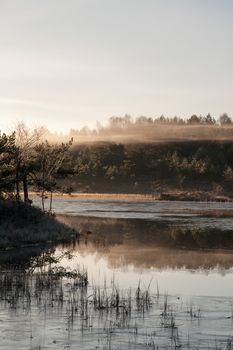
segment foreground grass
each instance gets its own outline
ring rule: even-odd
[[[35,244],[41,244],[53,242],[63,242],[68,241],[75,237],[77,234],[75,230],[60,222],[58,222],[54,216],[43,212],[38,208],[36,208],[26,203],[7,200],[8,201],[0,201],[0,249],[4,249],[15,248],[21,246]]]
[[[174,350],[178,349],[203,350],[233,350],[232,322],[233,316],[231,298],[223,297],[219,299],[208,297],[197,297],[189,299],[181,295],[172,295],[167,293],[161,293],[158,282],[153,288],[152,279],[147,286],[140,279],[136,288],[120,289],[113,277],[110,284],[105,281],[104,284],[89,284],[87,270],[78,268],[74,270],[69,270],[60,265],[62,258],[69,252],[64,252],[60,259],[55,256],[42,256],[32,263],[31,269],[23,271],[1,271],[0,276],[0,308],[6,322],[2,322],[1,329],[5,335],[17,328],[20,332],[12,332],[12,337],[2,337],[3,345],[5,349],[26,348],[30,342],[30,349],[64,349],[73,348],[77,349],[122,350]]]

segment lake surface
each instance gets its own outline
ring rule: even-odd
[[[30,277],[27,288],[23,287],[24,291],[30,290],[30,308],[25,292],[15,293],[15,288],[9,287],[6,294],[1,294],[0,309],[0,333],[3,339],[0,349],[44,349],[198,349],[233,349],[233,219],[200,216],[201,212],[209,214],[219,210],[229,211],[233,209],[233,203],[156,202],[148,201],[137,202],[105,200],[54,199],[54,210],[58,215],[58,219],[79,231],[82,235],[76,241],[65,245],[33,251],[27,260],[31,262],[46,257],[60,258],[50,261],[48,266],[58,266],[72,270],[87,271],[89,283],[86,288],[79,288],[71,279],[64,277],[52,291],[45,288],[39,298],[38,285],[33,282],[35,277]],[[120,310],[111,300],[118,300],[115,292],[119,290]],[[95,293],[99,294],[99,300],[104,304],[95,304]],[[0,259],[7,261],[9,252],[5,252]],[[22,251],[14,255],[20,254],[18,262],[27,254]],[[33,202],[39,206],[38,199]],[[150,295],[147,301],[146,292]],[[62,288],[62,304],[60,298]],[[13,287],[18,284],[13,281]]]
[[[140,219],[145,220],[159,220],[164,219],[168,221],[176,222],[180,224],[218,228],[226,230],[233,230],[233,218],[214,218],[200,217],[199,212],[211,213],[220,210],[225,210],[226,212],[233,209],[233,202],[220,203],[218,202],[189,202],[167,201],[136,201],[96,199],[86,199],[66,198],[54,198],[53,203],[53,209],[58,214],[65,214],[75,216],[79,215],[86,216],[91,216],[105,218]],[[40,199],[36,197],[33,201],[35,205],[40,206]],[[47,200],[47,207],[49,204]]]

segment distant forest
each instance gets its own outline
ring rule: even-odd
[[[193,116],[186,120],[175,118],[170,119],[162,117],[154,120],[142,116],[134,121],[130,116],[111,118],[108,125],[91,131],[85,130],[87,134],[82,141],[81,134],[85,131],[71,130],[70,135],[55,137],[44,128],[30,130],[23,123],[19,123],[15,131],[11,135],[0,134],[0,194],[2,198],[9,197],[29,201],[29,191],[35,191],[39,193],[44,207],[44,200],[49,194],[50,202],[50,207],[52,211],[52,200],[54,192],[78,192],[141,193],[156,194],[171,190],[195,190],[208,191],[221,195],[233,195],[233,122],[227,114],[223,114],[217,121],[209,115],[202,117]]]
[[[70,150],[70,160],[65,171],[72,173],[70,185],[76,190],[81,189],[85,191],[96,192],[110,192],[157,193],[171,189],[195,189],[219,192],[219,194],[225,191],[232,192],[233,174],[233,143],[230,141],[181,141],[183,142],[155,143],[142,143],[120,144],[106,142],[82,145],[74,145]]]
[[[129,114],[122,117],[111,117],[106,125],[104,126],[97,122],[95,128],[91,129],[86,126],[80,129],[70,129],[70,131],[67,135],[60,133],[52,133],[45,129],[44,130],[45,137],[50,140],[63,141],[68,139],[66,137],[73,138],[75,143],[99,141],[132,142],[153,142],[179,140],[192,140],[227,139],[233,139],[233,121],[225,112],[217,120],[209,114],[205,116],[201,116],[193,115],[189,118],[179,118],[177,117],[169,118],[162,115],[158,118],[153,118],[142,116],[134,119]]]

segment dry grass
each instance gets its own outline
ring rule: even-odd
[[[99,200],[130,201],[150,201],[158,200],[165,201],[186,201],[209,202],[227,202],[231,201],[230,197],[217,195],[208,192],[202,191],[173,191],[169,192],[164,192],[158,195],[148,194],[135,194],[113,193],[73,193],[69,194],[58,192],[54,194],[54,198],[58,198],[81,199]],[[38,193],[34,192],[30,192],[30,197],[37,197]]]
[[[56,198],[60,198],[79,199],[85,199],[102,200],[100,199],[107,200],[118,200],[139,201],[152,201],[156,199],[158,199],[159,198],[153,195],[141,194],[124,194],[104,193],[74,193],[70,194],[60,193],[59,192],[54,194],[55,199]],[[30,195],[32,198],[38,196],[38,193],[34,192],[30,192]]]

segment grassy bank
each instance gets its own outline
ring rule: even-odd
[[[200,191],[171,191],[169,192],[164,192],[159,195],[156,199],[160,200],[173,201],[184,201],[209,202],[228,202],[232,200],[229,196],[223,195],[219,195],[212,192]]]
[[[74,192],[69,194],[60,192],[54,193],[53,196],[55,198],[63,198],[87,200],[91,199],[94,200],[116,200],[123,201],[121,200],[132,201],[152,201],[156,200],[165,201],[186,201],[209,202],[227,202],[232,201],[232,197],[221,195],[217,195],[213,193],[209,192],[201,191],[171,191],[167,192],[163,192],[160,194],[154,195],[156,194],[120,193],[80,193]],[[30,197],[33,198],[39,195],[35,192],[30,192]]]
[[[41,244],[53,242],[62,242],[67,241],[76,236],[77,232],[66,225],[57,221],[55,217],[49,214],[42,212],[41,210],[23,202],[9,201],[0,201],[0,249],[4,249],[15,248],[20,246],[37,244]]]

